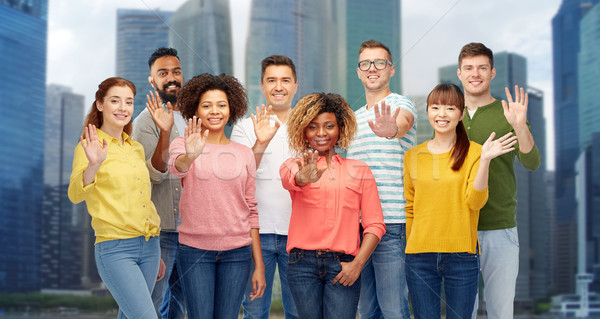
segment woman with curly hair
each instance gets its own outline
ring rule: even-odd
[[[182,192],[180,201],[181,223],[178,229],[180,243],[177,263],[183,285],[188,318],[237,318],[253,260],[256,266],[252,278],[253,288],[252,299],[261,297],[266,285],[260,245],[258,217],[255,196],[255,162],[253,152],[247,147],[229,140],[226,136],[224,130],[226,124],[235,122],[245,114],[247,108],[246,95],[243,87],[234,77],[222,74],[218,76],[203,74],[189,80],[180,91],[177,98],[183,117],[189,121],[183,136],[175,139],[170,146],[169,171],[182,179]]]
[[[289,147],[301,158],[289,158],[280,168],[283,187],[290,192],[292,200],[292,212],[289,229],[287,247],[289,254],[288,283],[301,318],[355,318],[360,292],[360,274],[363,266],[377,245],[385,230],[382,211],[374,177],[366,164],[360,161],[341,158],[334,147],[347,148],[355,133],[357,126],[353,112],[343,98],[336,94],[315,93],[303,97],[292,110],[288,122]],[[360,228],[362,224],[364,239],[360,242]]]

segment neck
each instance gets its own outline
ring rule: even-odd
[[[281,123],[286,123],[289,113],[291,109],[291,104],[289,107],[280,109],[272,109],[272,113],[276,115],[278,119]]]
[[[365,89],[365,92],[367,104],[367,109],[371,109],[377,102],[388,96],[391,92],[388,85],[387,87],[374,91],[373,91]]]
[[[491,103],[495,100],[491,95],[489,91],[487,93],[480,95],[471,95],[465,92],[465,104],[470,111],[474,110],[478,108],[479,107],[487,105]]]
[[[455,131],[442,134],[436,132],[434,137],[428,144],[430,150],[435,153],[444,153],[449,151],[453,148],[456,143],[457,136]]]
[[[229,140],[225,135],[224,130],[221,130],[217,131],[209,131],[209,134],[207,138],[207,143],[214,144],[224,145],[225,144],[229,144]]]
[[[330,167],[331,165],[331,161],[332,157],[336,154],[335,149],[336,148],[332,148],[324,152],[319,152],[319,154],[317,155],[325,157],[327,163],[327,167]]]
[[[113,138],[118,139],[122,144],[123,140],[122,133],[123,132],[123,128],[118,128],[106,125],[107,124],[103,124],[100,128],[100,130],[101,130]]]

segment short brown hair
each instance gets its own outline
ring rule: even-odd
[[[359,56],[365,49],[370,48],[380,48],[384,49],[387,53],[389,58],[389,61],[393,63],[392,56],[390,49],[385,45],[384,44],[374,40],[369,40],[362,43],[359,50]]]
[[[296,154],[300,154],[306,150],[309,146],[305,136],[305,129],[320,113],[333,113],[336,118],[340,133],[337,145],[341,148],[347,148],[354,137],[357,129],[357,122],[354,113],[347,103],[340,95],[331,93],[314,93],[305,96],[295,105],[291,112],[287,123],[288,131],[288,140],[290,149]]]
[[[282,65],[290,67],[292,71],[293,77],[295,82],[297,82],[297,79],[295,66],[293,62],[289,57],[281,55],[272,55],[262,60],[261,65],[261,83],[262,83],[266,68],[272,65]]]
[[[85,121],[84,129],[90,124],[94,125],[98,128],[102,127],[103,121],[103,115],[101,111],[97,107],[97,102],[102,102],[108,92],[111,88],[115,86],[128,87],[132,90],[134,97],[136,93],[136,88],[134,84],[130,81],[119,77],[110,77],[101,82],[98,86],[98,89],[95,94],[95,99]],[[131,121],[122,129],[126,134],[130,135],[132,130],[132,123]],[[82,136],[84,134],[82,129]]]
[[[463,58],[481,55],[487,56],[489,60],[490,64],[490,68],[493,68],[493,52],[483,44],[481,43],[472,42],[463,46],[461,50],[458,58],[458,62],[459,68],[461,67]]]
[[[206,73],[194,77],[187,82],[179,91],[177,95],[177,100],[179,104],[182,115],[186,120],[193,118],[196,113],[202,94],[211,90],[219,90],[225,93],[228,100],[230,116],[227,124],[232,124],[245,115],[247,110],[247,96],[244,88],[236,78],[230,75],[222,74],[217,76]]]

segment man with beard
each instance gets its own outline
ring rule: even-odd
[[[183,291],[179,278],[176,265],[178,246],[178,236],[177,227],[181,221],[179,213],[179,202],[181,191],[180,179],[167,172],[168,150],[171,141],[179,136],[183,136],[186,124],[178,108],[176,95],[183,84],[183,78],[180,61],[176,50],[171,48],[159,48],[149,58],[150,75],[148,80],[156,92],[149,92],[147,108],[140,113],[133,123],[132,138],[140,142],[144,147],[146,162],[152,183],[152,200],[161,218],[161,228],[160,237],[161,257],[166,267],[164,278],[156,283],[152,295],[153,302],[159,318],[185,318]]]

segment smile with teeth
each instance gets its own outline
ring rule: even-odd
[[[220,118],[209,118],[207,119],[209,123],[215,124],[219,123],[222,119]]]
[[[128,118],[128,115],[120,114],[114,114],[114,116],[120,119],[124,119]]]
[[[437,120],[436,123],[438,126],[446,126],[448,125],[450,121],[446,120]]]

